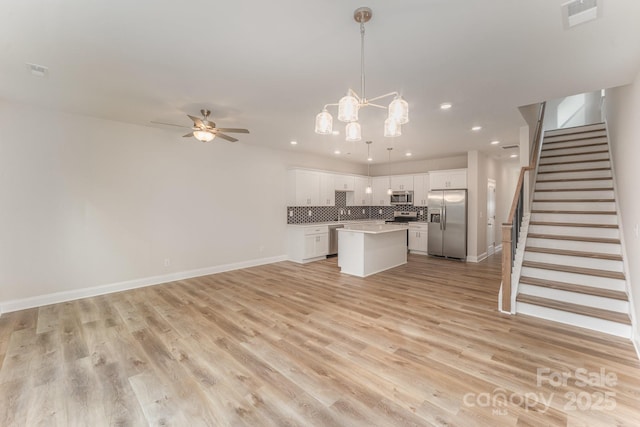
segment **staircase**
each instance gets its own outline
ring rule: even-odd
[[[549,131],[545,133],[538,170],[524,255],[516,300],[516,312],[599,331],[627,338],[631,338],[631,325],[615,199],[607,138],[604,123],[582,127]]]

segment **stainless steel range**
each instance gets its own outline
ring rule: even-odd
[[[394,218],[389,220],[384,221],[387,223],[407,223],[413,221],[418,221],[418,212],[400,211],[394,211]]]

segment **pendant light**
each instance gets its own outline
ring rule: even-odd
[[[388,115],[383,128],[385,137],[396,137],[401,136],[401,125],[408,123],[408,103],[402,98],[398,92],[393,92],[367,99],[365,88],[365,71],[364,67],[365,61],[364,53],[365,25],[372,17],[372,10],[367,7],[360,7],[354,11],[353,18],[360,25],[361,45],[361,71],[360,76],[361,90],[360,95],[350,88],[345,96],[340,99],[338,103],[326,104],[321,112],[316,116],[315,127],[315,132],[322,135],[332,134],[332,126],[333,122],[331,114],[327,110],[327,106],[338,106],[338,120],[347,123],[345,132],[347,141],[361,141],[361,128],[358,122],[359,109],[370,106],[388,110]],[[391,96],[395,97],[387,107],[373,102]]]
[[[365,189],[365,193],[367,194],[371,194],[372,192],[371,180],[370,171],[370,163],[372,160],[370,153],[370,146],[372,143],[372,141],[366,141],[367,147],[367,156],[368,176],[368,181],[367,186]]]
[[[389,184],[387,192],[388,195],[392,195],[393,191],[391,185],[391,176],[390,159],[392,147],[388,147],[390,148],[387,148],[388,152],[388,176]]]

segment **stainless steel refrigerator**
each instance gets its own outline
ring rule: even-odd
[[[467,190],[436,190],[428,192],[428,254],[453,258],[466,259],[467,253]]]

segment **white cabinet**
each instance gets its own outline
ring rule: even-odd
[[[335,202],[334,175],[329,173],[319,173],[320,176],[319,181],[319,201],[318,206],[335,206]]]
[[[456,170],[452,170],[434,171],[429,173],[430,185],[430,189],[436,190],[441,189],[467,189],[467,169],[458,169]]]
[[[429,174],[420,174],[413,176],[414,186],[414,206],[427,206],[428,199],[429,185]]]
[[[334,191],[355,191],[355,177],[350,175],[334,175]]]
[[[369,178],[365,177],[356,176],[354,179],[354,192],[347,192],[347,206],[371,206],[371,198],[372,194],[367,194],[366,189],[369,184]]]
[[[372,202],[371,201],[372,206],[390,206],[390,197],[387,191],[389,187],[389,177],[376,177],[372,178],[372,187],[373,191]]]
[[[300,169],[293,169],[288,171],[287,180],[287,206],[335,206],[334,174],[316,171]]]
[[[413,175],[399,175],[397,176],[391,176],[391,187],[393,191],[414,191],[414,184]]]
[[[329,237],[328,226],[288,226],[288,239],[287,246],[288,256],[290,260],[300,263],[304,263],[325,258],[329,250],[329,246],[328,241]]]
[[[408,248],[411,253],[415,253],[424,255],[428,254],[428,223],[418,224],[410,223],[408,233],[409,235]]]

